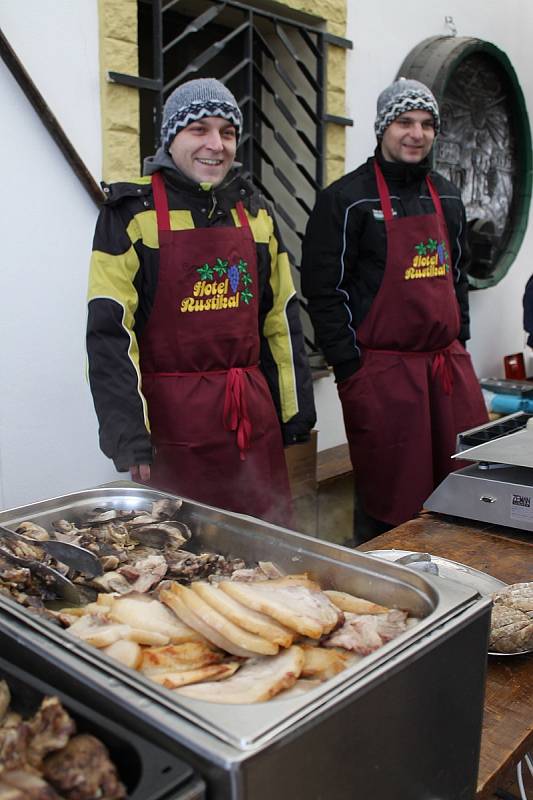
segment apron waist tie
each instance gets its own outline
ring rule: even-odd
[[[256,367],[247,367],[243,368],[233,367],[228,370],[226,382],[224,410],[223,415],[224,428],[229,431],[236,431],[237,445],[239,449],[241,462],[245,460],[245,451],[249,449],[252,430],[251,421],[249,417],[246,399],[246,382],[244,376],[245,372]]]
[[[438,376],[443,390],[446,395],[451,395],[453,388],[453,374],[451,366],[451,344],[441,350],[435,351],[405,351],[380,349],[367,347],[363,345],[364,349],[371,352],[401,355],[403,357],[423,357],[428,355],[432,355],[432,377]]]
[[[236,431],[237,445],[240,452],[240,460],[245,461],[245,451],[249,449],[252,430],[251,421],[249,417],[245,394],[245,387],[244,372],[258,369],[257,363],[244,367],[233,367],[228,369],[187,372],[182,371],[164,372],[149,372],[143,371],[143,376],[172,378],[190,376],[207,376],[215,374],[226,374],[225,394],[223,416],[224,429],[230,431]]]
[[[446,395],[451,395],[453,388],[453,374],[451,366],[451,358],[449,349],[448,348],[436,353],[433,358],[432,365],[432,376],[434,377],[438,375],[443,390]]]

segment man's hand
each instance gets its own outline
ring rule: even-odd
[[[150,477],[150,465],[148,464],[130,465],[130,471],[131,477],[133,481],[141,482],[145,482],[149,481]]]

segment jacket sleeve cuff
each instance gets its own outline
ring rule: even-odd
[[[339,383],[347,379],[352,375],[358,370],[360,366],[360,362],[357,358],[353,360],[347,361],[333,366],[334,373],[336,382]]]
[[[283,438],[283,442],[284,446],[288,446],[301,443],[304,443],[310,440],[310,432],[296,432],[288,430],[282,429]]]
[[[151,446],[136,448],[128,452],[124,452],[112,459],[118,472],[127,472],[130,470],[131,466],[143,464],[153,464],[153,453]]]

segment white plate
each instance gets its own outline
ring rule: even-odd
[[[417,571],[424,571],[424,564],[432,563],[438,567],[438,573],[440,577],[457,581],[474,589],[482,596],[490,596],[495,592],[507,586],[508,584],[488,574],[463,564],[435,555],[430,554],[430,562],[420,561],[402,565]],[[394,562],[402,557],[417,553],[417,551],[410,551],[391,549],[365,551],[365,555],[370,555],[384,560]],[[493,651],[488,651],[488,655],[501,656],[508,656],[521,655],[533,652],[533,648],[509,653],[504,653]]]

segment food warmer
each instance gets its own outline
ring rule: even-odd
[[[425,574],[253,519],[184,500],[179,516],[194,532],[187,548],[243,558],[248,562],[271,561],[288,573],[306,572],[324,588],[342,590],[388,606],[405,609],[421,621],[377,651],[303,695],[252,705],[221,705],[186,698],[160,687],[7,598],[0,595],[0,653],[18,668],[40,676],[97,712],[110,716],[136,735],[145,737],[185,761],[207,785],[206,797],[218,800],[368,800],[470,800],[475,794],[483,703],[490,602],[473,589],[435,575]],[[77,521],[94,508],[149,509],[153,500],[168,496],[131,483],[118,482],[0,513],[0,524],[13,528],[28,518],[46,527],[59,518]]]
[[[77,734],[90,734],[98,738],[105,746],[122,782],[126,788],[129,800],[202,800],[205,796],[205,784],[186,763],[159,746],[153,744],[150,739],[133,733],[116,720],[110,719],[106,710],[96,711],[92,702],[85,703],[63,691],[57,683],[53,686],[43,679],[42,670],[36,668],[39,659],[34,666],[28,662],[29,673],[10,661],[10,647],[2,647],[0,662],[0,680],[8,684],[11,698],[10,709],[28,719],[34,714],[44,697],[56,696],[75,723]]]

